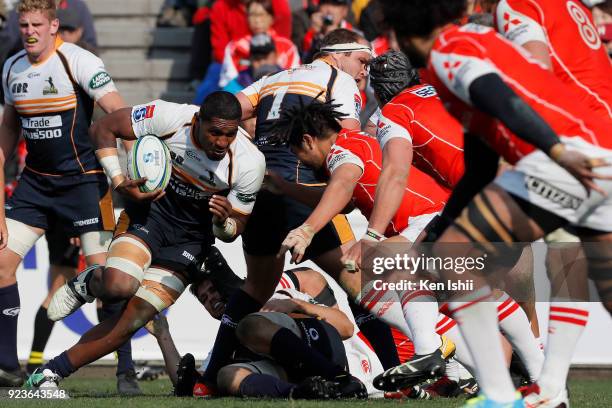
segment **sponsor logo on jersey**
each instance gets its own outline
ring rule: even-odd
[[[371,371],[369,362],[365,359],[362,359],[361,362],[361,366],[364,373],[368,373]]]
[[[11,88],[11,93],[15,95],[16,94],[24,94],[28,93],[28,83],[13,83],[12,87]]]
[[[40,73],[36,72],[31,72],[33,73],[29,73],[27,76],[28,79],[32,79],[40,76]]]
[[[50,84],[42,89],[44,90],[42,91],[43,95],[58,94],[59,91],[58,90],[55,86],[53,82],[53,78],[51,77],[44,81]]]
[[[185,250],[184,250],[182,254],[182,256],[188,259],[189,261],[194,262],[195,260],[195,256],[191,254]]]
[[[237,193],[236,195],[237,199],[244,203],[251,203],[255,201],[256,199],[257,193]]]
[[[81,227],[83,226],[96,224],[99,222],[99,218],[98,217],[94,217],[96,218],[92,218],[83,220],[74,221],[73,224],[73,226],[77,227]]]
[[[451,62],[446,60],[443,64],[444,69],[447,71],[447,75],[449,80],[452,81],[455,77],[457,69],[458,70],[462,63],[461,61],[457,61]]]
[[[20,311],[20,307],[14,307],[12,308],[3,309],[2,314],[5,314],[3,315],[14,317],[19,315]]]
[[[97,89],[102,87],[112,81],[112,79],[108,73],[104,71],[102,71],[94,75],[89,84],[90,89]]]
[[[422,98],[427,98],[432,97],[437,95],[437,94],[434,87],[432,86],[424,86],[424,87],[414,90],[410,91],[410,94],[411,93],[418,96]]]
[[[528,190],[548,200],[565,208],[576,210],[580,207],[584,200],[560,189],[541,179],[529,175],[525,177],[525,185]]]
[[[355,94],[354,96],[355,108],[356,115],[359,116],[361,112],[362,106],[362,102],[361,97],[359,94]]]
[[[190,158],[199,162],[201,162],[202,161],[198,154],[195,151],[191,150],[186,150],[186,156]]]
[[[510,28],[514,25],[519,26],[522,22],[523,21],[515,17],[513,19],[509,12],[505,12],[503,16],[504,22],[504,24],[503,29],[506,34]]]
[[[147,119],[152,118],[154,113],[155,107],[155,105],[147,105],[134,110],[132,114],[133,120],[134,123],[139,122],[145,119]]]
[[[33,117],[21,117],[22,124],[22,128],[33,129],[42,129],[55,128],[62,127],[62,123],[63,124],[61,115],[53,115],[55,116]]]
[[[221,319],[221,324],[224,325],[228,326],[235,329],[236,327],[237,329],[238,324],[231,319],[230,317],[225,314],[224,314]]]

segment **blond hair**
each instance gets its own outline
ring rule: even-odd
[[[40,11],[46,13],[48,18],[52,20],[56,18],[56,0],[21,0],[17,7],[17,11],[19,14],[27,12]]]

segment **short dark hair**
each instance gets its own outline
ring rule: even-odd
[[[357,42],[364,40],[363,36],[356,32],[348,29],[343,28],[339,28],[332,31],[325,36],[321,41],[321,48],[333,45]]]
[[[459,19],[464,15],[467,5],[465,0],[382,0],[383,10],[385,16],[385,20],[395,31],[398,38],[415,37],[428,37],[436,27],[440,27]]]
[[[340,105],[333,104],[333,101],[322,102],[315,100],[305,105],[300,96],[300,104],[293,106],[282,111],[281,116],[277,122],[275,140],[278,144],[287,144],[291,146],[301,146],[304,134],[309,134],[317,138],[327,138],[330,134],[339,132],[342,128],[339,123],[346,115],[336,110]]]
[[[231,93],[224,91],[216,91],[207,96],[201,105],[199,113],[200,119],[208,121],[214,118],[229,120],[240,120],[242,116],[242,111],[241,106],[237,98]]]
[[[272,0],[249,0],[246,5],[246,9],[248,12],[248,10],[252,4],[259,4],[263,7],[265,11],[273,17],[275,17],[275,15]]]

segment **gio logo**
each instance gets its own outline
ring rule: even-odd
[[[3,314],[7,316],[15,317],[19,315],[20,311],[20,307],[15,307],[11,308],[8,308],[3,310],[2,313]]]

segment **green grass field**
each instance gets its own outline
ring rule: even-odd
[[[72,398],[68,400],[14,400],[0,399],[0,406],[11,406],[79,408],[84,407],[89,408],[102,407],[106,408],[141,407],[149,407],[162,408],[197,406],[201,407],[244,408],[318,407],[351,408],[362,408],[378,406],[394,407],[400,404],[410,404],[410,406],[435,408],[444,407],[456,407],[462,404],[464,400],[454,399],[439,399],[431,401],[411,401],[405,402],[378,400],[358,402],[352,401],[340,402],[336,401],[324,402],[317,401],[307,402],[235,399],[227,398],[222,399],[206,400],[183,398],[177,398],[170,396],[171,386],[168,379],[164,378],[153,381],[139,383],[146,395],[140,397],[122,398],[117,396],[115,392],[115,380],[107,378],[75,378],[68,379],[62,383],[62,387],[68,391]],[[574,380],[570,382],[571,403],[573,408],[607,408],[612,407],[612,384],[609,377],[601,380]]]

